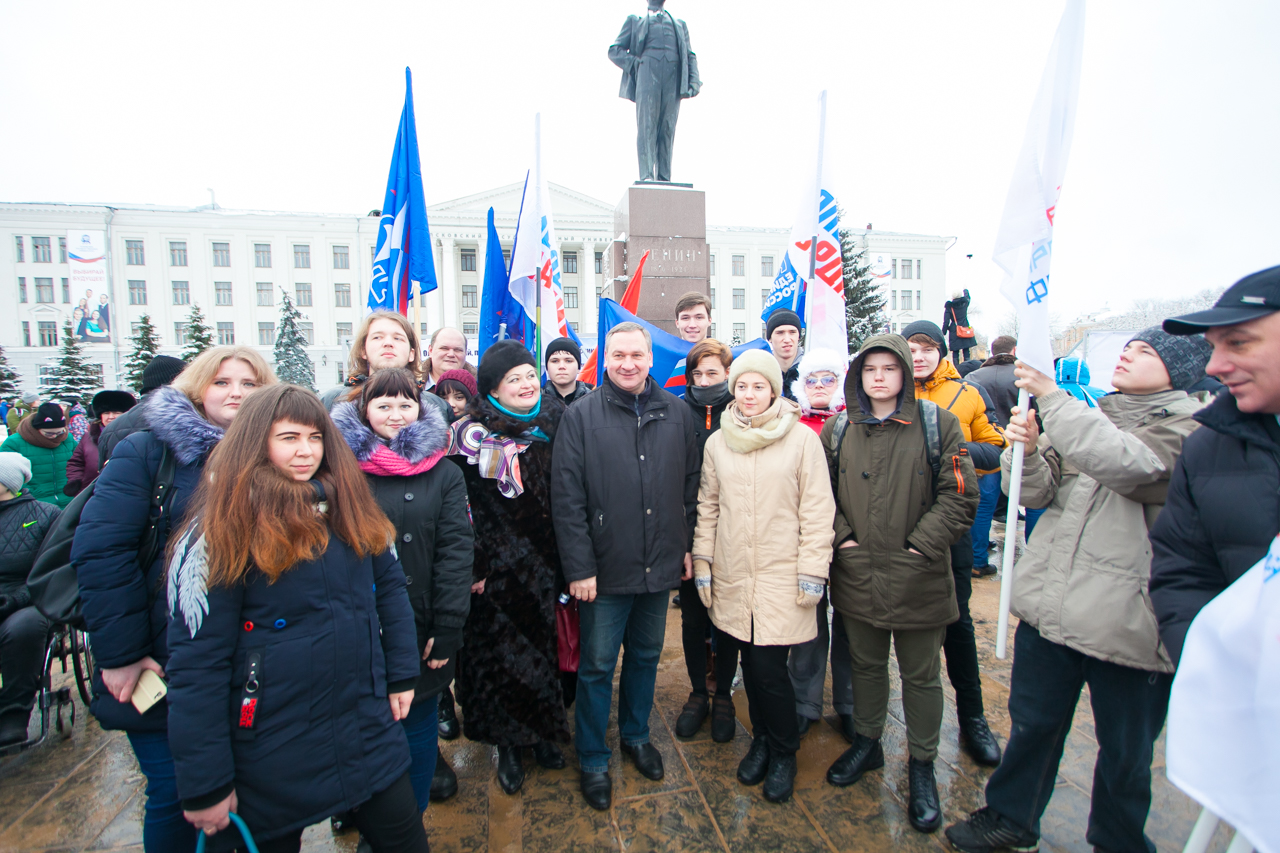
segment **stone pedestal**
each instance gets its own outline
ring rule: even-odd
[[[675,335],[674,308],[681,296],[692,290],[709,296],[709,266],[706,239],[705,194],[685,184],[655,183],[637,183],[627,188],[615,211],[614,223],[615,239],[605,253],[605,284],[602,294],[619,302],[645,250],[651,252],[644,269],[643,284],[637,313],[640,317]]]

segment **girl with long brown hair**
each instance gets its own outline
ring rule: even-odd
[[[298,851],[303,827],[348,809],[375,851],[427,851],[427,841],[407,771],[411,760],[401,720],[408,713],[419,668],[413,616],[392,538],[396,532],[373,500],[357,462],[314,394],[297,386],[281,384],[250,397],[210,459],[189,518],[172,549],[168,572],[169,636],[169,722],[179,791],[187,820],[214,838],[212,849],[230,849],[237,831],[214,835],[228,826],[230,810],[242,815],[263,851]]]

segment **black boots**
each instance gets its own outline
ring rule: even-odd
[[[792,796],[797,769],[795,754],[786,755],[771,755],[767,772],[762,790],[765,799],[773,803],[784,803]]]
[[[0,748],[25,742],[27,739],[30,711],[14,711],[0,715]]]
[[[438,730],[439,738],[445,740],[453,740],[460,736],[460,727],[456,712],[454,698],[451,690],[447,688],[439,696],[438,717]]]
[[[909,820],[914,829],[924,833],[934,832],[940,827],[942,818],[934,773],[933,761],[920,761],[911,757],[909,761]]]
[[[730,696],[717,694],[712,697],[711,724],[711,735],[714,742],[725,743],[732,740],[736,732],[736,709]]]
[[[498,780],[502,789],[506,794],[513,795],[519,791],[522,786],[525,776],[521,755],[522,749],[517,746],[506,747],[497,746],[497,772]]]
[[[859,780],[864,773],[884,766],[884,756],[879,738],[872,739],[859,734],[855,734],[852,746],[841,755],[828,770],[826,777],[828,782],[834,786],[843,787],[853,784]]]
[[[611,805],[611,780],[608,772],[591,772],[583,771],[581,774],[580,789],[588,805],[599,811],[607,811]]]
[[[762,736],[756,736],[753,740],[748,752],[740,762],[737,772],[737,779],[742,785],[753,786],[758,784],[765,779],[769,768],[770,753],[766,738]]]
[[[802,738],[807,734],[815,720],[813,720],[801,714],[797,714],[797,724],[799,737]]]
[[[547,769],[558,770],[562,769],[567,765],[563,753],[555,743],[548,741],[539,741],[533,745],[533,750],[537,763],[542,767]]]
[[[458,780],[456,774],[448,763],[443,753],[438,751],[437,760],[431,785],[430,796],[430,802],[441,802],[454,796],[458,790]]]
[[[709,700],[706,694],[691,693],[676,722],[675,732],[678,737],[685,738],[691,738],[696,735],[709,713]]]
[[[664,768],[661,755],[655,747],[649,743],[634,745],[623,744],[621,746],[622,751],[631,757],[637,769],[647,778],[654,781],[661,780],[664,776]]]
[[[1002,756],[999,744],[983,716],[959,719],[960,741],[963,748],[977,764],[990,767],[998,766]]]
[[[853,713],[845,714],[837,714],[840,721],[840,729],[841,733],[848,742],[852,743],[855,737],[855,727]]]

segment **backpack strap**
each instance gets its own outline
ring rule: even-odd
[[[842,444],[849,425],[847,410],[837,414],[835,424],[831,433],[828,439],[828,449],[838,456],[840,448]]]
[[[918,400],[918,407],[922,427],[925,436],[927,456],[932,473],[935,491],[941,465],[941,447],[939,417],[939,407],[930,400]]]
[[[149,525],[141,540],[138,553],[139,563],[145,571],[155,559],[159,551],[160,526],[165,519],[170,495],[175,480],[176,470],[176,461],[170,449],[164,442],[160,442],[162,452],[160,464],[155,478],[152,483],[149,514]]]

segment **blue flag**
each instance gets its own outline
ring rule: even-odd
[[[437,282],[423,188],[414,114],[410,69],[406,67],[406,95],[394,148],[383,206],[367,305],[369,311],[388,310],[407,315],[409,302],[414,296],[435,290]]]
[[[533,321],[529,318],[520,304],[511,294],[507,267],[495,224],[494,208],[490,207],[488,211],[488,232],[480,318],[478,353],[481,358],[486,349],[502,336],[519,341],[532,351],[536,346],[536,330]]]
[[[653,363],[648,373],[659,385],[679,397],[684,397],[686,357],[694,345],[663,330],[628,311],[615,301],[603,298],[600,302],[598,337],[598,347],[604,348],[608,331],[618,324],[625,322],[635,322],[646,328],[652,337],[653,347]],[[758,338],[731,349],[734,357],[748,350],[755,349],[769,350],[767,342]],[[603,379],[605,358],[602,353],[597,359],[597,387]]]

